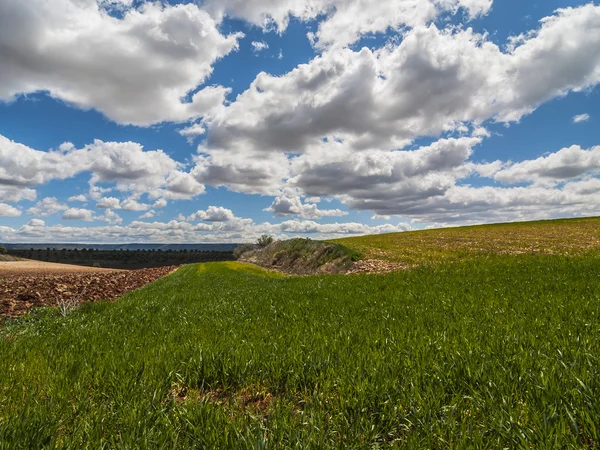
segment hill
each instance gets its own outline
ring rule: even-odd
[[[364,259],[382,260],[410,265],[445,262],[501,255],[541,254],[552,255],[581,255],[600,250],[600,218],[587,218],[583,219],[565,219],[545,221],[509,223],[452,228],[425,230],[347,238],[331,241],[352,249],[362,254]]]

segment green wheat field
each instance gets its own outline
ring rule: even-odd
[[[185,266],[169,276],[113,302],[90,303],[63,314],[49,307],[0,324],[0,449],[19,448],[227,449],[426,448],[545,449],[600,448],[600,219],[589,219],[439,230],[347,239],[340,242],[368,257],[410,263],[411,269],[386,275],[348,275],[288,276],[237,262],[210,263]]]

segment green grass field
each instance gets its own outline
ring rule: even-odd
[[[5,323],[0,331],[0,448],[293,448],[536,448],[598,448],[600,440],[600,257],[588,250],[569,256],[558,254],[495,254],[457,260],[452,264],[422,265],[415,269],[388,275],[334,275],[290,277],[238,263],[217,263],[189,266],[114,303],[87,304],[63,316],[49,308]]]

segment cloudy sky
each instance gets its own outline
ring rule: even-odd
[[[263,234],[323,238],[465,224],[600,215],[600,2],[559,0],[208,0],[194,1],[90,0],[0,0],[0,242],[242,242]]]

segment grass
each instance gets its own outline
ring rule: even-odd
[[[63,316],[47,308],[6,323],[0,333],[0,448],[299,448],[598,448],[600,441],[600,259],[589,254],[579,256],[510,254],[458,261],[454,264],[427,266],[389,275],[288,277],[239,263],[217,263],[189,266],[114,303],[87,304]]]
[[[570,256],[598,252],[600,248],[600,218],[588,218],[486,225],[467,227],[440,229],[348,238],[332,241],[352,249],[364,255],[365,259],[379,259],[411,265],[416,265],[465,260],[503,254],[549,254]]]

